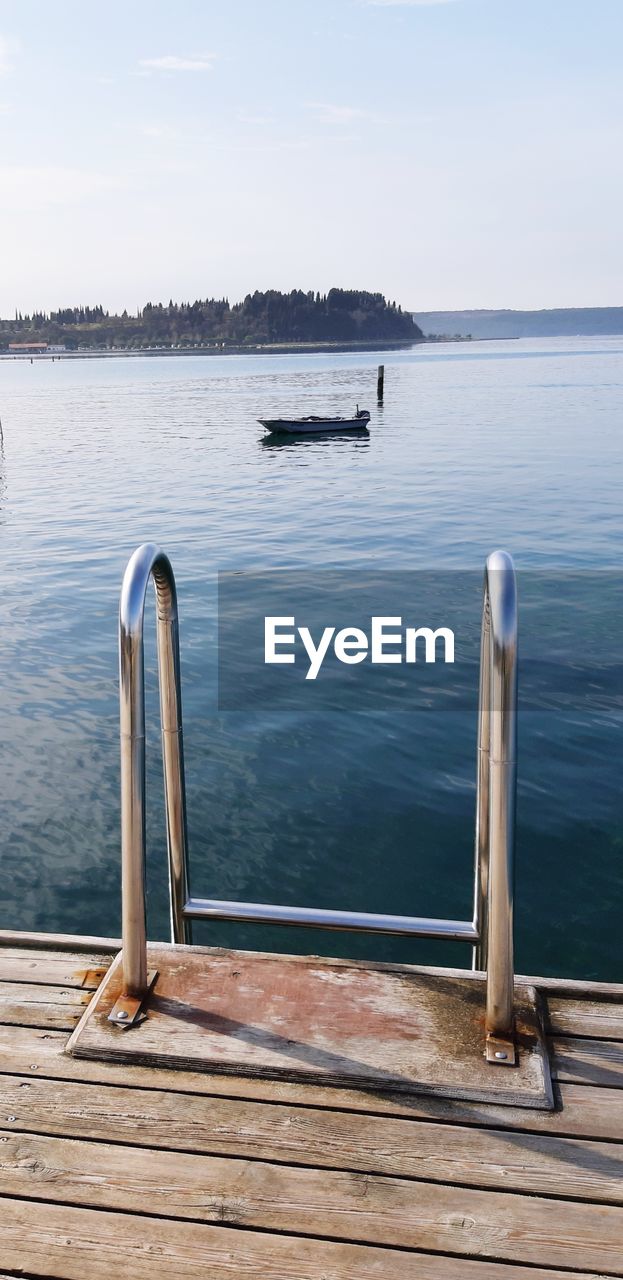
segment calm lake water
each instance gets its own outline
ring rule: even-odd
[[[118,719],[116,627],[119,587],[127,558],[140,541],[156,540],[169,552],[177,575],[180,604],[191,863],[195,893],[224,897],[464,917],[470,910],[475,764],[475,719],[471,713],[416,715],[392,709],[367,713],[218,712],[216,696],[216,571],[248,569],[481,569],[488,552],[501,545],[513,553],[520,576],[534,570],[620,569],[623,477],[623,338],[442,345],[390,353],[28,361],[0,360],[0,540],[2,545],[0,799],[0,927],[117,935],[120,929]],[[622,980],[623,865],[620,716],[607,708],[531,713],[521,719],[516,933],[518,970]],[[197,941],[433,962],[469,963],[465,949],[433,943],[216,925],[196,929]],[[149,933],[167,937],[167,909],[152,606],[147,645],[149,741]],[[357,402],[373,411],[369,437],[265,444],[257,416],[349,410]],[[386,363],[386,405],[375,408],[376,364]]]

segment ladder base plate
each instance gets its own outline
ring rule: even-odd
[[[126,1029],[107,1019],[122,992],[121,956],[117,957],[69,1041],[68,1050],[75,1055],[138,1065],[223,1073],[342,1087],[419,1094],[549,1110],[554,1104],[539,998],[533,986],[516,986],[516,1065],[502,1067],[486,1058],[484,1023],[485,986],[482,977],[404,966],[151,943],[148,949],[148,966],[159,975],[144,1004],[145,1020]]]

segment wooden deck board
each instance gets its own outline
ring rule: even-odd
[[[37,1027],[47,1029],[53,1028],[62,1031],[73,1031],[90,1001],[93,991],[75,987],[16,981],[0,981],[0,1024]]]
[[[561,1084],[557,1088],[561,1103],[557,1111],[543,1114],[504,1106],[479,1106],[449,1099],[414,1097],[407,1102],[394,1095],[313,1086],[204,1073],[129,1066],[71,1057],[64,1052],[67,1034],[51,1029],[0,1025],[0,1072],[10,1079],[11,1075],[81,1082],[95,1086],[119,1086],[170,1095],[182,1107],[182,1097],[208,1096],[215,1108],[230,1101],[238,1108],[246,1101],[280,1105],[287,1108],[341,1110],[379,1116],[392,1116],[479,1127],[490,1127],[623,1142],[623,1092],[589,1085]]]
[[[357,1171],[338,1171],[177,1153],[175,1159],[158,1160],[157,1150],[45,1137],[0,1133],[0,1194],[135,1213],[308,1236],[498,1260],[539,1265],[545,1254],[550,1266],[596,1270],[623,1276],[623,1209],[608,1205],[549,1199],[377,1176]]]
[[[95,990],[101,981],[109,966],[111,957],[95,953],[90,954],[72,953],[50,954],[29,949],[12,949],[0,947],[0,981],[3,985],[9,982],[50,985]]]
[[[107,1280],[115,1274],[131,1280],[239,1280],[496,1280],[582,1280],[623,1276],[623,986],[543,983],[557,1110],[550,1112],[425,1096],[407,1098],[388,1092],[77,1059],[65,1054],[67,1039],[110,960],[110,952],[77,939],[47,947],[0,936],[0,1266],[9,1274],[59,1280]]]
[[[435,1255],[317,1239],[277,1235],[146,1216],[137,1219],[125,1214],[7,1199],[0,1201],[0,1254],[4,1266],[39,1277],[75,1280],[110,1280],[113,1275],[130,1280],[220,1280],[364,1280],[460,1280],[514,1280],[569,1280],[569,1272],[541,1265],[526,1270],[525,1266]],[[607,1280],[608,1273],[580,1272],[579,1268],[573,1271],[576,1280]]]
[[[557,1197],[562,1185],[567,1196],[623,1205],[623,1145],[619,1143],[485,1128],[475,1131],[461,1125],[446,1124],[442,1136],[436,1123],[307,1108],[295,1111],[290,1107],[157,1091],[0,1076],[0,1163],[6,1153],[2,1144],[17,1130],[33,1134],[111,1141],[162,1150],[254,1159],[314,1167],[349,1170]]]
[[[623,1000],[618,1002],[603,1000],[597,1001],[567,997],[558,997],[548,996],[546,1003],[546,1020],[548,1029],[554,1029],[559,1034],[623,1040]]]
[[[572,1038],[554,1037],[551,1042],[552,1060],[552,1072],[555,1080],[597,1085],[601,1087],[619,1090],[623,1089],[623,1041],[602,1040],[585,1038]]]

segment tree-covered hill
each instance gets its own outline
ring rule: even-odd
[[[65,345],[68,349],[87,348],[130,348],[147,346],[180,347],[218,343],[229,345],[310,342],[343,342],[422,339],[422,332],[411,316],[381,294],[352,290],[332,289],[326,294],[294,290],[286,294],[273,290],[248,294],[242,302],[231,305],[227,299],[205,299],[189,303],[147,304],[135,315],[113,315],[100,306],[67,308],[51,313],[17,314],[13,320],[0,321],[0,349],[16,342],[42,342]]]

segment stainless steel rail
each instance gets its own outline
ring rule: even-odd
[[[517,730],[517,595],[515,574],[511,556],[499,550],[488,557],[485,568],[481,644],[478,734],[474,917],[480,941],[474,949],[474,967],[487,971],[486,1027],[491,1035],[506,1036],[512,1026],[514,985],[513,952],[513,924]]]
[[[120,609],[120,658],[123,946],[124,995],[112,1020],[132,1022],[150,984],[146,956],[145,876],[145,735],[143,626],[146,591],[150,577],[154,579],[157,602],[158,653],[172,936],[173,943],[190,942],[190,919],[224,919],[457,940],[473,943],[474,967],[487,970],[486,1031],[496,1042],[511,1041],[513,1025],[513,871],[516,775],[517,610],[515,575],[511,557],[501,551],[489,556],[485,568],[480,678],[474,912],[471,922],[194,898],[189,895],[188,854],[184,775],[178,621],[175,583],[169,559],[155,544],[144,544],[132,555],[123,580]],[[499,1050],[490,1060],[510,1058],[512,1054]],[[127,997],[135,1006],[129,1018]]]
[[[330,909],[282,906],[195,898],[190,897],[185,906],[184,915],[188,918],[228,919],[243,922],[260,922],[280,925],[323,928],[333,930],[359,931],[463,941],[477,943],[479,934],[474,923],[468,922],[372,913],[362,913]]]
[[[176,941],[191,941],[183,907],[188,897],[187,874],[188,860],[177,602],[173,571],[166,555],[154,544],[142,544],[131,557],[123,579],[119,619],[121,777],[122,901],[122,933],[124,984],[126,994],[140,997],[147,989],[145,867],[146,844],[145,801],[145,726],[143,626],[145,599],[149,578],[153,577],[156,592],[158,657],[172,935]]]

